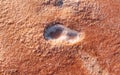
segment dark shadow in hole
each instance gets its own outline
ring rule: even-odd
[[[73,31],[71,31],[67,33],[68,39],[73,39],[77,36],[77,32]]]
[[[54,28],[55,31],[51,31],[48,35],[49,36],[53,39],[58,39],[56,38],[60,37],[61,34],[63,30],[63,28],[59,27]]]
[[[52,4],[54,6],[62,6],[63,4],[63,0],[49,0],[45,2],[44,1],[43,5],[48,5]]]
[[[57,6],[62,6],[63,4],[63,0],[55,0],[54,4],[52,5]]]
[[[49,40],[51,38],[52,39],[57,39],[61,34],[64,29],[64,28],[58,26],[57,28],[58,23],[60,25],[62,25],[62,23],[56,22],[50,22],[52,23],[48,23],[44,30],[44,31],[43,35],[45,40]],[[55,28],[55,30],[50,30],[52,31],[50,32],[47,31],[52,27],[54,27],[53,29]],[[53,26],[57,26],[55,27]],[[49,36],[50,38],[48,38]]]

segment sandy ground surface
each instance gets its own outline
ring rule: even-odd
[[[120,75],[120,0],[49,0],[0,0],[0,75]],[[78,43],[71,45],[64,45],[60,42],[58,47],[58,45],[53,45],[45,39],[43,34],[44,34],[45,27],[50,23],[52,22],[57,22],[61,23],[65,26],[79,32],[84,32],[85,36],[83,40]]]

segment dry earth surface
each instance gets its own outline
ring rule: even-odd
[[[120,75],[120,0],[0,0],[0,75]],[[44,35],[44,31],[47,26],[52,23],[60,23],[64,26],[77,31],[80,32],[84,32],[85,36],[83,40],[82,40],[78,43],[70,45],[66,45],[61,43],[57,43],[60,45],[53,45],[45,39]]]

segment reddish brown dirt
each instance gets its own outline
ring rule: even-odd
[[[48,1],[50,0],[0,0],[0,75],[120,75],[120,0],[77,0],[80,1],[74,0],[63,0],[63,4],[58,4],[54,0]],[[53,46],[45,40],[43,35],[44,31],[44,29],[50,22],[59,22],[66,26],[79,32],[85,32],[85,37],[83,41],[81,42],[71,46],[64,46],[66,45],[58,46]]]

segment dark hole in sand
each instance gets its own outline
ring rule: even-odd
[[[52,38],[54,39],[58,38],[61,34],[62,33],[62,29],[60,28],[56,28],[55,31],[51,31],[48,35]]]
[[[46,1],[42,4],[47,5],[53,4],[51,5],[55,6],[62,6],[63,4],[63,0],[48,0]]]
[[[52,25],[46,28],[44,33],[44,37],[46,40],[55,39],[59,38],[61,35],[64,29],[64,28],[59,25]]]
[[[55,0],[54,5],[55,6],[62,6],[63,4],[63,0]]]

